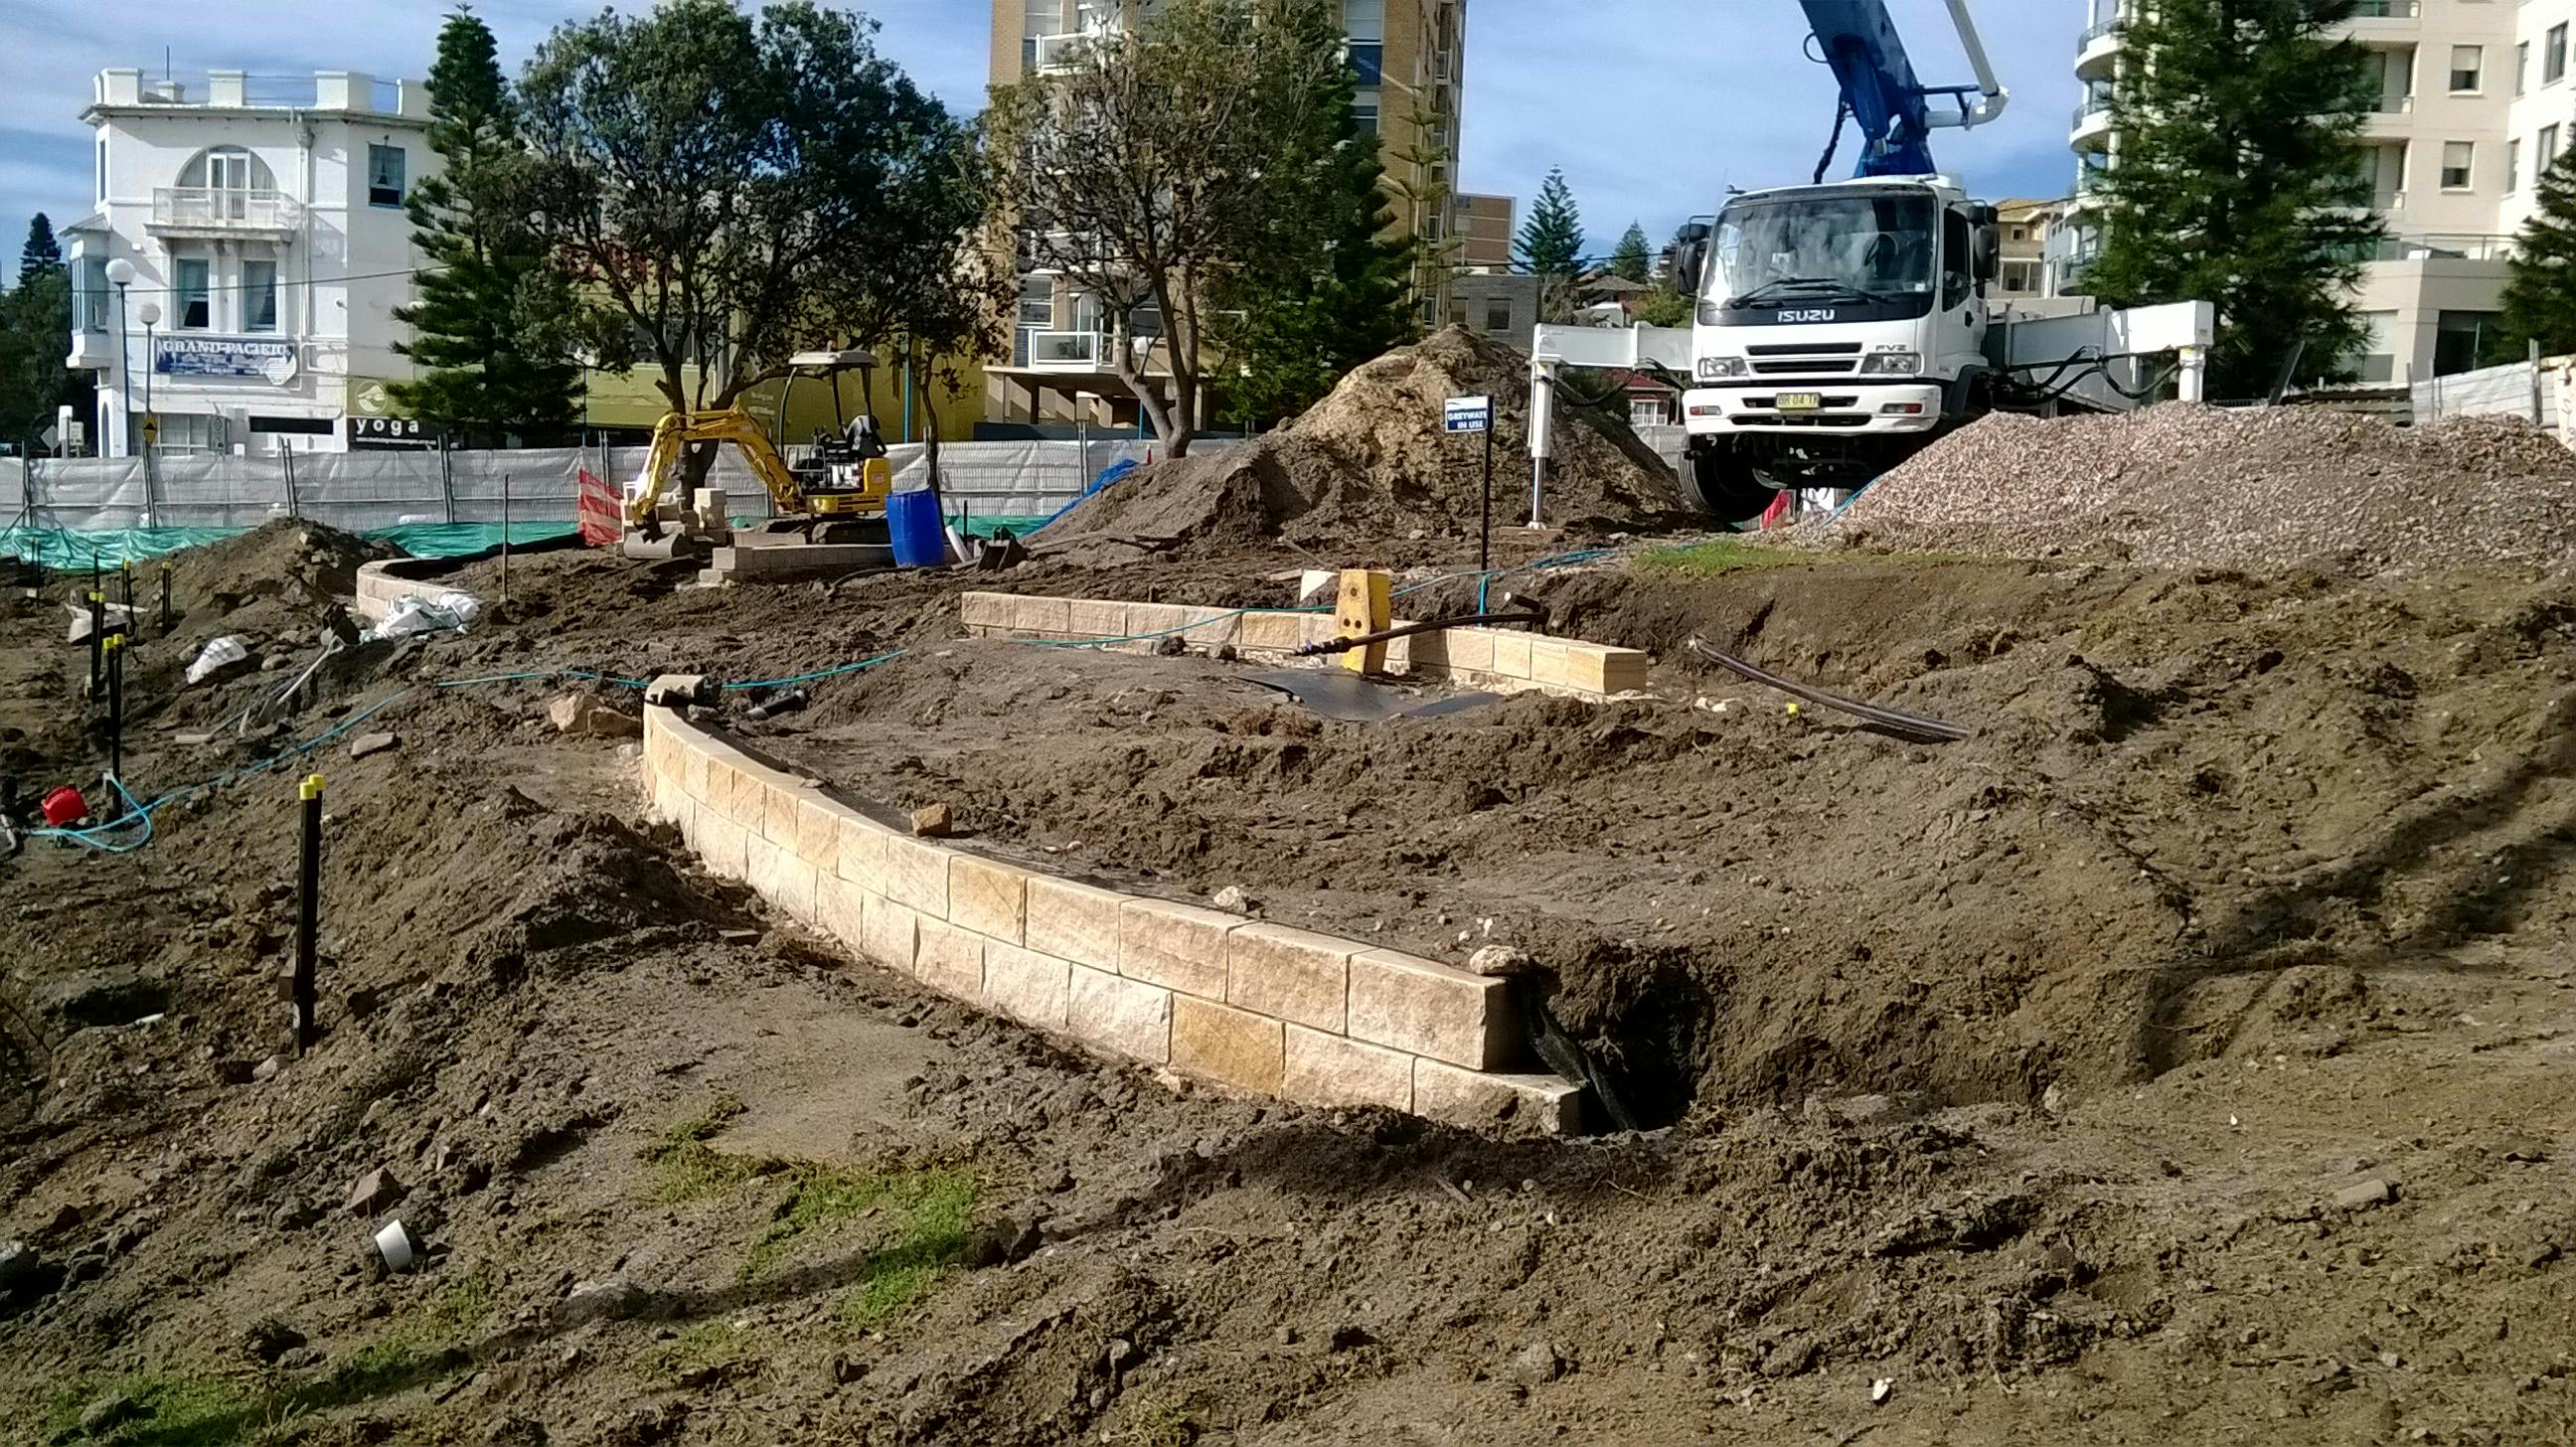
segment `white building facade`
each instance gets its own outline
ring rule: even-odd
[[[427,141],[427,87],[340,70],[281,80],[222,70],[181,82],[114,68],[98,74],[84,120],[94,129],[94,212],[63,232],[76,297],[68,365],[95,373],[98,405],[91,432],[101,455],[139,456],[149,431],[156,455],[346,450],[362,419],[385,411],[382,383],[413,371],[390,347],[407,333],[391,313],[411,298],[420,261],[403,202],[439,164]]]
[[[2378,87],[2361,127],[2359,165],[2371,181],[2372,207],[2388,224],[2390,237],[2367,261],[2356,301],[2371,326],[2372,338],[2355,364],[2364,383],[2402,384],[2481,366],[2495,347],[2513,234],[2529,214],[2534,178],[2576,127],[2576,87],[2568,80],[2568,34],[2576,0],[2363,0],[2339,31],[2368,50]],[[2146,62],[2125,41],[2126,22],[2154,0],[2090,0],[2087,28],[2079,38],[2076,71],[2085,88],[2069,137],[2079,161],[2077,188],[2053,242],[2047,281],[2057,292],[2081,291],[2083,269],[2100,245],[2099,226],[2087,224],[2101,173],[2117,166],[2121,139],[2110,122],[2110,98],[2126,69]]]

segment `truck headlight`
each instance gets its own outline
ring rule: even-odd
[[[1861,375],[1918,375],[1922,370],[1921,354],[1910,351],[1888,351],[1870,355],[1862,359],[1859,371]]]
[[[1748,361],[1741,356],[1703,356],[1697,361],[1697,375],[1702,380],[1719,380],[1748,377],[1750,373]]]

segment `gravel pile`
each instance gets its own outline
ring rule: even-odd
[[[1859,529],[1874,543],[2031,556],[2100,553],[2166,566],[2264,567],[2318,565],[2354,571],[2489,565],[2550,566],[2565,563],[2576,540],[2576,452],[2518,419],[2463,419],[2404,429],[2370,418],[2310,409],[2228,410],[2174,404],[2122,416],[2047,419],[1999,413],[1962,430],[1881,478],[1848,510],[1838,527]]]

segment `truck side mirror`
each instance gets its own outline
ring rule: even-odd
[[[1992,281],[2000,274],[2000,228],[1990,222],[1978,226],[1974,234],[1974,278],[1981,283]]]
[[[1705,240],[1692,240],[1684,243],[1678,250],[1675,259],[1677,288],[1686,296],[1696,296],[1701,289],[1707,256]]]

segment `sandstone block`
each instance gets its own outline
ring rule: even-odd
[[[853,952],[867,954],[866,910],[870,895],[864,887],[836,877],[818,874],[816,889],[816,926]]]
[[[1229,975],[1226,1000],[1244,1008],[1338,1035],[1345,1029],[1349,963],[1357,949],[1351,942],[1275,924],[1244,924],[1228,937]]]
[[[907,837],[888,834],[886,841],[886,866],[883,894],[934,919],[946,920],[949,906],[949,861],[953,851]]]
[[[864,918],[864,951],[869,958],[882,965],[909,974],[916,973],[919,913],[907,906],[872,893],[866,902]]]
[[[981,1003],[983,996],[983,954],[986,941],[979,935],[940,921],[924,918],[917,922],[917,947],[913,973],[925,984],[966,1002]]]
[[[1172,997],[1171,1065],[1186,1072],[1256,1092],[1278,1095],[1284,1072],[1284,1027],[1282,1021],[1182,994]]]
[[[1069,1032],[1091,1044],[1147,1063],[1164,1064],[1170,1060],[1170,1034],[1173,994],[1165,989],[1078,964],[1070,967],[1071,978],[1067,1022]]]
[[[1285,653],[1292,653],[1305,642],[1305,615],[1297,612],[1264,610],[1243,614],[1239,621],[1237,646],[1246,650]]]
[[[1580,1129],[1580,1087],[1552,1075],[1485,1073],[1466,1070],[1423,1058],[1415,1063],[1413,1111],[1421,1116],[1468,1128],[1534,1135],[1567,1135]]]
[[[1393,950],[1359,952],[1351,959],[1347,1033],[1355,1038],[1475,1070],[1494,1070],[1512,1062],[1520,1047],[1510,1010],[1507,980],[1478,976]]]
[[[707,809],[699,812],[696,821],[698,836],[695,847],[703,865],[709,873],[723,879],[740,880],[746,878],[748,830],[718,810]]]
[[[809,790],[798,802],[796,845],[798,856],[824,876],[836,876],[843,809]]]
[[[1067,620],[1069,634],[1079,638],[1111,638],[1127,636],[1129,630],[1127,618],[1129,605],[1122,600],[1068,599]]]
[[[1417,1057],[1292,1024],[1286,1026],[1282,1093],[1291,1100],[1323,1106],[1380,1106],[1409,1111],[1413,1106],[1413,1074]]]
[[[1113,973],[1119,969],[1121,912],[1127,898],[1115,892],[1033,874],[1027,879],[1024,930],[1027,946],[1096,969]]]
[[[1508,679],[1529,680],[1532,672],[1532,635],[1518,630],[1501,629],[1492,631],[1494,658],[1491,671]]]
[[[1121,909],[1120,974],[1217,1001],[1225,997],[1228,972],[1227,936],[1244,923],[1240,918],[1214,910],[1156,900],[1128,900]]]
[[[1029,1025],[1052,1030],[1065,1030],[1068,1017],[1071,964],[1065,960],[999,941],[988,941],[984,947],[984,993],[987,1004]]]
[[[950,856],[947,916],[950,922],[983,935],[1015,945],[1023,943],[1028,872],[1010,866],[963,853]]]
[[[886,828],[853,812],[836,815],[840,837],[836,857],[836,873],[843,879],[866,886],[872,890],[881,890],[888,871],[887,840],[892,836]]]

